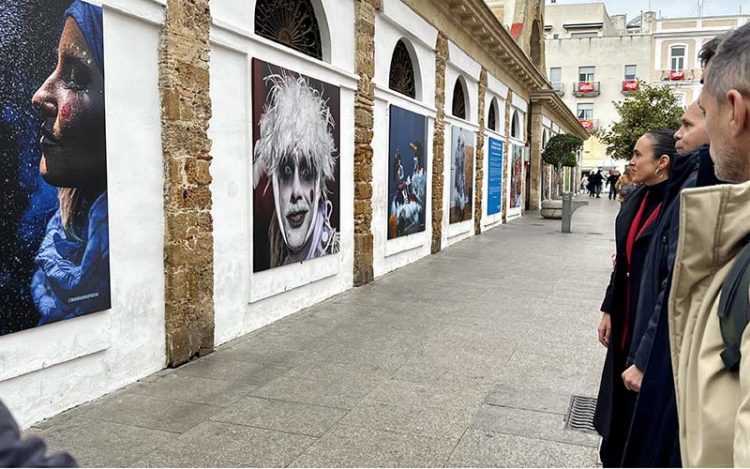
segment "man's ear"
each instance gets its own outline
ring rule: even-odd
[[[732,134],[737,135],[750,131],[750,111],[748,108],[750,104],[746,99],[739,91],[732,89],[726,94],[727,102],[731,110],[730,130]]]

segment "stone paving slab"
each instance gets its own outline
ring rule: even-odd
[[[80,465],[86,467],[126,467],[158,448],[162,447],[175,438],[176,434],[136,426],[76,417],[52,426],[45,430],[30,430],[28,434],[39,436],[45,439],[51,452],[65,451],[73,455]]]
[[[163,445],[159,449],[136,461],[133,467],[285,467],[302,453],[307,447],[316,442],[316,438],[221,422],[207,421]]]
[[[291,467],[439,467],[445,462],[457,443],[457,439],[432,438],[423,436],[414,436],[355,426],[340,426],[328,433],[316,443],[311,446],[299,457],[288,466]]]
[[[544,440],[583,446],[599,447],[599,436],[587,433],[564,429],[565,421],[565,415],[506,407],[486,405],[480,408],[470,427],[497,433],[504,433]]]
[[[277,400],[252,397],[248,397],[212,416],[210,420],[304,435],[318,437],[322,436],[331,427],[347,414],[346,410],[335,408]]]
[[[68,450],[85,466],[259,466],[286,467],[597,466],[597,436],[562,429],[571,395],[596,396],[605,351],[596,339],[600,303],[611,271],[612,229],[618,203],[596,199],[575,213],[572,234],[560,234],[560,221],[544,220],[533,214],[457,244],[424,259],[220,346],[214,353],[174,370],[162,370],[124,389],[35,425],[25,433],[43,436],[53,449]]]
[[[138,427],[177,433],[183,433],[225,409],[219,406],[178,401],[170,399],[161,399],[148,396],[122,393],[117,393],[96,406],[91,406],[81,411],[79,415],[85,418],[105,421]]]
[[[597,453],[584,447],[508,434],[495,433],[477,429],[468,429],[453,452],[446,466],[453,467],[595,467],[598,462]]]
[[[365,385],[360,383],[345,381],[321,381],[282,377],[252,392],[252,396],[257,397],[274,399],[307,404],[347,409],[351,409],[375,388],[375,384]]]

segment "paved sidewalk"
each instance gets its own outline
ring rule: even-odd
[[[605,352],[596,339],[598,310],[608,279],[617,201],[583,198],[591,203],[574,214],[573,234],[560,234],[560,220],[545,220],[533,214],[463,242],[360,288],[356,288],[218,348],[217,352],[175,370],[165,370],[127,388],[34,426],[26,432],[44,437],[53,450],[67,449],[85,466],[530,466],[594,466],[598,463],[596,435],[563,429],[571,395],[595,396]]]

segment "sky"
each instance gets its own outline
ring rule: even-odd
[[[698,8],[698,3],[702,3],[703,16],[731,15],[738,14],[741,6],[742,14],[750,14],[750,0],[557,0],[558,4],[592,3],[590,2],[604,3],[610,15],[626,13],[629,21],[637,16],[641,10],[645,11],[650,9],[658,13],[660,10],[662,17],[678,17],[697,16]],[[551,4],[551,0],[546,0],[547,4]]]

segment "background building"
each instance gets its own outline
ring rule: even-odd
[[[656,12],[645,12],[630,21],[623,15],[610,15],[603,2],[579,4],[546,4],[545,31],[546,62],[550,83],[586,129],[593,132],[610,126],[618,117],[612,102],[622,100],[643,83],[671,87],[683,106],[695,100],[699,94],[701,73],[698,54],[703,44],[716,36],[748,22],[748,15],[694,18],[660,18]],[[584,143],[581,170],[586,171],[624,167],[626,155],[611,155],[600,139],[593,136]]]

